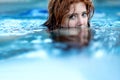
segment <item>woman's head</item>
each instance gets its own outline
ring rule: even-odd
[[[60,26],[65,27],[74,27],[85,26],[89,26],[89,22],[91,17],[92,17],[94,10],[94,8],[91,0],[50,0],[48,7],[49,15],[48,19],[45,24],[50,30],[53,29],[51,30],[58,28],[62,27]]]

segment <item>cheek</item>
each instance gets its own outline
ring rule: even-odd
[[[84,24],[87,25],[88,23],[88,18],[85,18],[84,20]]]
[[[76,27],[77,25],[77,20],[72,20],[66,19],[64,22],[64,24],[63,22],[61,26],[64,27]],[[87,26],[88,24],[88,18],[84,18],[83,21],[83,25]]]
[[[61,25],[63,27],[67,27],[69,22],[68,22],[67,18]]]
[[[62,25],[62,27],[75,27],[77,23],[75,20],[70,20],[66,19]]]
[[[77,23],[77,21],[75,20],[70,20],[69,23],[69,27],[76,27]]]

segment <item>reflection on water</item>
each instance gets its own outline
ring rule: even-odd
[[[69,48],[71,44],[71,47],[80,47],[87,46],[89,43],[91,36],[91,34],[89,28],[59,28],[61,29],[54,30],[50,32],[51,34],[52,39],[56,42],[65,43],[66,45],[66,42],[69,46]]]

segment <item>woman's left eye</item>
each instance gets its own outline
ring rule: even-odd
[[[87,17],[87,13],[85,12],[83,13],[82,14],[83,17]]]

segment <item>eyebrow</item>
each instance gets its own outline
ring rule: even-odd
[[[75,15],[79,13],[74,12],[70,14],[68,14],[69,16],[75,14]],[[87,11],[83,11],[80,13],[87,13]]]

